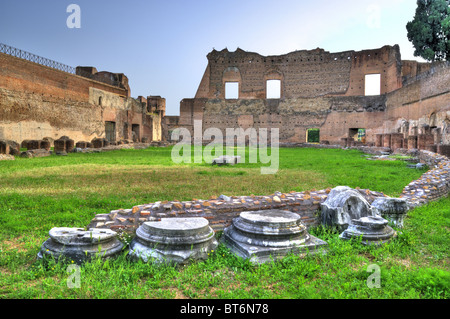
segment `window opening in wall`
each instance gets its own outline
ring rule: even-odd
[[[320,141],[320,129],[316,128],[312,128],[314,129],[308,129],[307,132],[307,143],[319,143]]]
[[[267,80],[266,85],[266,98],[269,99],[280,99],[281,97],[281,80]]]
[[[98,103],[101,107],[102,103],[102,97],[99,97],[99,102]]]
[[[238,99],[239,97],[239,82],[226,82],[225,85],[225,99]]]
[[[349,131],[349,138],[354,139],[352,140],[360,142],[365,143],[366,141],[366,129],[362,128],[350,128]]]
[[[365,95],[368,96],[376,95],[380,95],[381,91],[381,75],[379,74],[368,74],[366,75],[365,76]]]

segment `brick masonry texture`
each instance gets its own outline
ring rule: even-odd
[[[128,81],[124,75],[120,75],[124,82],[122,87],[106,84],[95,80],[95,76],[110,76],[114,74],[107,72],[98,72],[92,79],[58,70],[1,53],[0,55],[0,139],[11,140],[20,143],[24,140],[34,140],[49,137],[55,140],[62,136],[68,136],[76,142],[81,141],[89,141],[97,137],[105,137],[105,121],[115,123],[114,139],[118,141],[122,139],[132,139],[133,133],[137,133],[139,139],[145,138],[151,141],[161,140],[161,120],[165,113],[165,99],[151,96],[147,98],[139,97],[135,99],[130,97],[130,91]]]
[[[450,144],[450,63],[421,63],[401,60],[399,46],[385,46],[379,49],[330,53],[322,49],[297,51],[281,56],[264,56],[239,49],[234,52],[214,50],[208,54],[208,64],[194,99],[182,99],[180,106],[180,116],[166,118],[164,135],[169,139],[169,132],[178,126],[190,130],[193,137],[194,120],[202,124],[202,133],[209,128],[219,128],[224,136],[226,128],[240,127],[244,129],[279,128],[281,143],[306,143],[307,129],[320,128],[320,139],[337,145],[344,138],[355,138],[355,129],[366,129],[366,143],[376,143],[376,135],[385,135],[382,143],[391,145],[390,134],[402,134],[404,139],[401,144],[399,136],[395,136],[393,146],[407,148],[407,143],[411,142],[410,148],[426,149],[435,144]],[[365,96],[365,76],[369,74],[380,74],[380,95]],[[281,80],[280,99],[266,99],[266,81],[270,79]],[[239,82],[239,99],[225,99],[225,86],[226,82]],[[433,128],[435,132],[419,133],[423,126]],[[430,136],[418,139],[419,134]]]
[[[318,213],[320,209],[320,203],[326,200],[327,196],[331,189],[317,191],[313,190],[304,192],[276,193],[266,196],[232,196],[230,201],[221,200],[215,197],[208,200],[176,201],[165,201],[135,206],[130,209],[120,209],[112,211],[108,214],[97,214],[87,228],[108,228],[114,230],[119,230],[134,231],[143,223],[149,221],[156,221],[162,218],[181,217],[203,217],[208,220],[212,228],[216,231],[220,231],[229,226],[233,218],[237,217],[243,211],[251,211],[273,209],[282,209],[297,213],[301,216],[302,223],[308,226],[318,225]],[[371,203],[376,197],[385,196],[381,193],[375,192],[368,190],[359,190],[366,199]]]

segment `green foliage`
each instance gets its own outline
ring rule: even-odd
[[[409,41],[411,41],[415,49],[414,55],[419,56],[430,61],[443,60],[447,60],[450,53],[450,0],[418,0],[416,12],[413,20],[407,23],[406,27]]]

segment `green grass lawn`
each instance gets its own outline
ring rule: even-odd
[[[318,228],[310,232],[329,243],[329,254],[311,256],[301,259],[296,256],[289,256],[279,261],[257,267],[230,254],[222,245],[205,262],[196,262],[183,267],[160,266],[128,262],[125,255],[105,262],[97,260],[81,266],[81,289],[67,288],[67,265],[36,261],[36,254],[52,227],[85,227],[96,214],[161,200],[190,200],[194,198],[204,199],[222,194],[230,195],[267,195],[278,191],[283,192],[319,189],[341,185],[366,188],[396,197],[409,182],[420,177],[425,171],[409,169],[403,161],[367,161],[361,152],[353,150],[281,148],[279,171],[272,175],[261,175],[259,163],[250,163],[227,167],[219,167],[206,164],[174,164],[171,160],[171,148],[151,148],[143,150],[124,150],[90,154],[72,154],[62,157],[56,156],[0,162],[0,298],[448,298],[450,283],[448,264],[450,197],[410,212],[401,234],[391,243],[378,248],[364,247],[354,242],[343,242],[338,239],[339,234]],[[381,288],[368,288],[366,282],[370,274],[366,268],[374,263],[381,268]]]

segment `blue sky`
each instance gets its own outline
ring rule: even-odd
[[[52,0],[0,0],[0,42],[73,66],[94,66],[100,71],[123,73],[129,77],[132,97],[160,95],[167,99],[167,115],[178,115],[180,100],[194,97],[207,64],[206,55],[214,48],[221,51],[225,47],[232,51],[238,48],[266,55],[281,55],[297,50],[321,48],[331,52],[379,48],[385,45],[400,44],[402,59],[420,60],[413,56],[413,48],[406,35],[406,23],[413,18],[416,7],[416,0],[361,0],[357,1],[339,0],[332,1],[326,0],[305,1],[301,0],[230,0],[226,1],[206,0],[173,0],[157,1],[131,0],[127,1],[107,0]],[[81,6],[81,29],[69,29],[65,22],[70,14],[65,11],[71,3]]]

